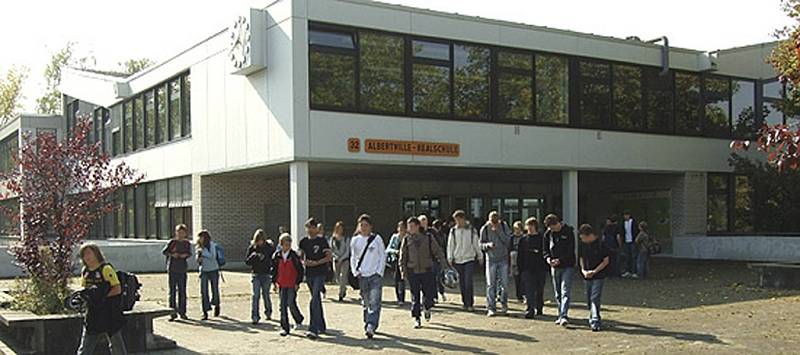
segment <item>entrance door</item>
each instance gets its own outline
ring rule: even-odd
[[[666,190],[656,191],[625,193],[621,193],[613,195],[614,209],[620,217],[624,211],[629,210],[638,222],[647,221],[650,230],[650,234],[654,236],[658,239],[662,246],[664,253],[671,253],[671,217],[670,219],[671,198],[670,191]]]

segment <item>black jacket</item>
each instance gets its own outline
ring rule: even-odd
[[[544,257],[543,242],[543,237],[539,234],[534,235],[525,235],[521,237],[517,245],[518,259],[517,265],[518,265],[520,271],[543,272],[547,271],[547,264]]]
[[[268,242],[259,247],[251,244],[248,248],[245,261],[246,265],[250,266],[253,274],[271,274],[272,268],[272,262],[271,258],[275,252],[275,249],[270,242]]]
[[[288,258],[292,261],[296,271],[297,271],[297,279],[296,284],[300,285],[299,284],[303,282],[305,272],[302,262],[297,254],[294,250],[290,250]],[[278,271],[279,265],[282,260],[281,250],[279,249],[273,253],[272,259],[271,272],[272,282],[276,283],[278,279]]]
[[[635,242],[635,240],[639,232],[638,223],[638,222],[635,218],[631,217],[631,227],[632,231],[631,233],[633,240],[632,242]],[[627,222],[623,219],[624,220],[620,222],[620,227],[622,238],[622,242],[626,244],[626,230],[625,226]]]
[[[543,245],[544,255],[545,261],[549,258],[554,259],[559,259],[560,263],[558,268],[574,267],[576,264],[575,238],[574,229],[570,226],[564,224],[559,232],[555,233],[548,229],[544,234]]]

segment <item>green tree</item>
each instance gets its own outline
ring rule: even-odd
[[[21,101],[23,98],[22,90],[24,81],[27,76],[27,69],[23,67],[20,68],[12,67],[6,73],[4,77],[0,77],[0,124],[4,124],[9,119],[21,108]]]
[[[68,42],[64,47],[52,55],[50,61],[45,68],[44,73],[46,88],[44,94],[36,100],[36,109],[38,113],[53,115],[60,114],[62,110],[61,93],[58,88],[61,81],[62,69],[68,66],[79,66],[85,68],[89,58],[85,57],[78,60],[73,59],[75,42]]]
[[[136,59],[129,59],[123,62],[119,63],[119,66],[122,67],[124,73],[131,75],[139,72],[155,64],[155,62],[148,58],[140,58]]]

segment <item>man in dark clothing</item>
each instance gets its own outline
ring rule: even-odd
[[[587,298],[587,302],[590,312],[589,324],[593,332],[601,330],[601,319],[600,312],[603,283],[607,273],[609,262],[609,256],[610,252],[606,244],[599,240],[590,225],[584,223],[579,230],[581,242],[579,248],[579,255],[581,272],[585,282]]]
[[[520,240],[518,246],[518,266],[520,274],[522,286],[527,300],[525,318],[532,319],[536,315],[543,315],[543,298],[544,284],[548,267],[543,255],[543,238],[538,232],[538,222],[534,217],[530,217],[526,222],[527,233]]]
[[[191,249],[191,242],[187,240],[188,234],[188,227],[184,224],[180,224],[175,227],[175,237],[167,243],[162,251],[166,258],[167,269],[168,273],[169,299],[169,305],[177,314],[174,313],[170,315],[170,321],[174,321],[178,315],[183,319],[187,319],[186,310],[187,295],[186,297],[187,271],[188,267],[187,260],[192,254]]]
[[[603,235],[602,240],[608,248],[610,252],[610,264],[608,268],[608,273],[610,277],[619,276],[619,269],[617,263],[620,250],[620,242],[622,239],[622,231],[617,221],[617,217],[612,215],[607,218],[603,230]]]
[[[576,258],[575,255],[575,235],[572,227],[562,223],[557,215],[553,214],[546,215],[544,222],[547,228],[543,240],[544,258],[551,267],[551,272],[555,297],[559,312],[556,324],[563,326],[568,325],[568,314],[570,302],[570,296],[573,274],[574,276]]]
[[[328,273],[329,264],[332,260],[332,251],[327,241],[323,236],[319,235],[318,222],[312,217],[305,224],[307,237],[301,240],[299,247],[300,247],[301,255],[304,260],[306,279],[311,293],[309,330],[306,336],[312,339],[318,338],[320,333],[326,332],[326,326],[322,304],[322,296],[325,280]]]
[[[623,246],[623,254],[625,255],[625,259],[624,269],[619,269],[622,273],[622,277],[629,277],[637,273],[636,266],[636,260],[638,256],[638,249],[635,243],[635,239],[638,234],[638,223],[633,217],[630,211],[627,210],[623,212],[623,222],[621,227],[622,231],[621,245]]]

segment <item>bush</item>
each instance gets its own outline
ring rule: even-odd
[[[72,291],[65,285],[62,286],[52,285],[37,278],[16,278],[13,290],[14,300],[11,305],[12,309],[28,311],[38,315],[70,313],[71,311],[64,307],[64,300]]]

